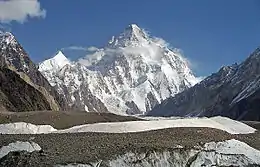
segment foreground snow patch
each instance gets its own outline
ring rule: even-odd
[[[36,125],[28,123],[22,122],[16,122],[18,123],[1,124],[0,125],[0,134],[33,134],[50,133],[56,131],[58,131],[52,127],[53,126],[47,125]]]
[[[1,147],[0,150],[0,159],[6,155],[10,152],[19,151],[28,151],[26,152],[40,151],[41,149],[41,148],[37,143],[31,142],[26,142],[16,141],[18,142],[11,143],[6,146]]]
[[[49,125],[35,125],[27,123],[22,122],[18,123],[2,124],[0,126],[0,134],[30,134],[51,133],[67,133],[90,132],[96,132],[115,133],[119,133],[138,132],[154,130],[170,128],[183,127],[206,127],[218,129],[225,131],[231,134],[244,134],[253,133],[257,130],[247,125],[242,123],[228,118],[222,117],[214,117],[212,118],[187,118],[183,119],[163,120],[138,121],[123,122],[103,123],[87,124],[83,125],[75,126],[71,128],[62,130],[57,130]]]

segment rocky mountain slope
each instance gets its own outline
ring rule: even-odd
[[[59,95],[38,70],[36,65],[32,62],[25,51],[12,34],[8,32],[0,32],[0,111],[15,111],[19,112],[23,111],[42,110],[58,110],[65,109],[66,107],[64,99]]]
[[[148,115],[159,116],[211,116],[220,115],[229,117],[234,119],[241,120],[260,120],[259,104],[260,94],[260,48],[257,48],[245,61],[240,64],[235,64],[231,66],[226,66],[221,68],[218,72],[213,74],[202,81],[198,84],[191,88],[173,97],[166,100],[160,105],[156,106]]]
[[[39,64],[39,69],[52,85],[56,87],[59,92],[65,96],[70,106],[82,110],[98,112],[110,112],[124,114],[142,114],[150,110],[161,101],[186,89],[198,82],[198,80],[192,73],[188,66],[187,62],[178,51],[177,49],[170,49],[166,43],[161,39],[149,36],[146,32],[133,23],[127,27],[121,34],[112,38],[104,48],[98,49],[85,57],[73,62],[67,59],[62,52],[58,52],[54,57]]]

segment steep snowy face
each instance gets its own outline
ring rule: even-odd
[[[107,110],[118,114],[137,114],[144,113],[150,110],[157,104],[163,100],[192,86],[198,82],[198,79],[194,76],[189,68],[187,63],[177,49],[172,50],[168,48],[167,43],[161,39],[149,36],[146,32],[133,23],[127,27],[120,35],[113,37],[106,47],[97,50],[93,53],[72,63],[67,63],[62,68],[61,66],[51,67],[46,74],[45,68],[50,68],[45,62],[50,62],[51,58],[40,64],[40,70],[52,84],[57,86],[59,90],[67,96],[66,91],[71,99],[71,106],[77,103],[80,108],[89,110],[89,104],[84,103],[86,96],[82,94],[82,90],[86,90],[89,96],[95,97],[96,101],[102,102]],[[96,105],[94,111],[103,112],[98,110]],[[75,96],[79,96],[78,100]]]
[[[243,62],[240,64],[234,64],[230,66],[226,66],[221,68],[218,72],[213,74],[205,79],[195,86],[181,93],[176,96],[166,100],[160,105],[159,104],[155,109],[148,114],[150,115],[161,115],[168,116],[172,115],[179,116],[211,116],[220,115],[229,117],[233,119],[244,120],[260,120],[259,108],[259,104],[258,100],[260,96],[260,48],[258,48]]]

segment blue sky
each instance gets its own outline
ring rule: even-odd
[[[160,37],[170,43],[172,47],[176,47],[182,49],[186,57],[192,62],[195,73],[200,76],[205,76],[217,71],[221,66],[243,61],[260,44],[260,1],[256,0],[172,0],[149,1],[143,0],[43,0],[39,0],[40,8],[46,10],[39,15],[22,21],[16,18],[4,25],[9,27],[34,61],[38,62],[51,56],[59,49],[73,45],[87,47],[92,46],[101,47],[107,43],[111,36],[116,35],[122,31],[128,24],[135,23],[151,32],[152,35]],[[1,19],[1,0],[0,1],[0,21]],[[29,1],[37,1],[35,0],[26,0]]]

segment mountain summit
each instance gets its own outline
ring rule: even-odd
[[[70,64],[70,62],[63,53],[62,51],[58,51],[53,58],[47,60],[40,64],[39,69],[39,70],[43,71],[48,70],[55,70],[55,69],[57,70],[68,64]]]
[[[135,24],[130,24],[122,33],[115,37],[114,35],[111,40],[110,42],[109,40],[109,47],[121,47],[132,46],[136,46],[141,45],[148,42],[148,36],[146,32],[140,28]]]
[[[119,114],[142,114],[152,109],[157,104],[161,103],[161,101],[182,91],[196,84],[198,80],[192,73],[188,66],[188,64],[179,52],[170,49],[164,40],[150,36],[135,24],[131,24],[121,33],[113,38],[106,47],[97,50],[92,54],[73,62],[66,62],[62,65],[49,66],[60,53],[53,58],[40,63],[40,70],[53,86],[57,87],[60,93],[64,95],[71,106],[75,108],[88,111],[103,112],[111,112]]]

